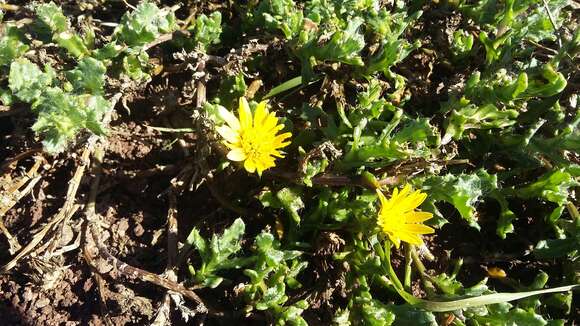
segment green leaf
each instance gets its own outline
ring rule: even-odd
[[[6,24],[4,32],[0,40],[0,66],[4,66],[10,64],[14,59],[18,58],[24,54],[28,50],[29,46],[23,43],[24,39],[24,34],[15,27]]]
[[[57,43],[60,46],[64,48],[74,57],[80,58],[89,54],[90,53],[82,38],[75,33],[70,26],[68,19],[64,15],[61,8],[52,2],[51,3],[36,5],[35,10],[36,14],[41,22],[45,24],[51,32],[53,41]]]
[[[237,107],[239,98],[244,96],[246,92],[247,88],[244,77],[244,75],[241,71],[237,74],[232,76],[226,76],[222,79],[218,93],[216,97],[219,101],[220,105],[227,107]]]
[[[513,233],[514,227],[512,223],[517,217],[509,207],[509,204],[504,195],[497,191],[492,191],[491,196],[497,200],[500,206],[500,213],[496,229],[496,233],[500,238],[505,239],[508,233]]]
[[[329,160],[322,158],[324,159],[310,159],[306,164],[304,174],[302,177],[302,181],[306,186],[311,187],[313,186],[312,178],[321,173],[325,171],[329,164]]]
[[[477,296],[468,298],[449,301],[431,301],[414,298],[413,301],[416,307],[434,312],[443,312],[482,306],[508,302],[526,298],[543,294],[565,292],[573,290],[580,287],[580,284],[571,285],[545,289],[532,291],[511,293],[496,293]],[[407,299],[411,299],[409,296]]]
[[[281,205],[286,211],[295,223],[300,224],[301,219],[298,211],[304,208],[304,204],[300,196],[300,191],[296,188],[284,188],[277,192],[276,197],[280,202]]]
[[[245,225],[242,219],[239,218],[220,235],[214,234],[209,242],[202,238],[198,230],[194,228],[190,233],[187,239],[187,245],[193,245],[199,251],[202,262],[201,267],[196,270],[190,265],[190,271],[195,281],[205,287],[215,288],[225,280],[216,274],[220,270],[235,268],[240,268],[253,260],[248,258],[231,257],[241,250],[241,240],[245,231]]]
[[[65,149],[69,141],[74,140],[75,136],[83,129],[87,129],[96,134],[103,134],[105,130],[101,123],[102,117],[106,111],[111,109],[109,102],[100,96],[92,96],[88,95],[78,96],[66,93],[57,88],[49,88],[43,91],[43,96],[34,104],[33,109],[39,114],[36,123],[31,127],[36,133],[44,135],[43,145],[46,151],[50,153],[58,153]]]
[[[264,207],[278,208],[282,208],[282,205],[280,201],[275,195],[272,191],[269,190],[261,192],[258,196],[258,198],[263,206]]]
[[[453,34],[453,38],[451,44],[451,49],[455,57],[464,57],[468,55],[471,51],[473,47],[474,41],[474,37],[470,34],[464,30],[458,29]]]
[[[547,321],[541,316],[537,314],[532,310],[526,310],[518,308],[515,308],[506,313],[501,312],[499,313],[492,313],[486,316],[477,316],[473,318],[475,320],[485,325],[498,326],[515,326],[519,325],[540,326],[546,325]]]
[[[508,83],[504,84],[504,86],[498,89],[496,92],[497,95],[501,100],[506,101],[514,100],[515,99],[528,89],[528,75],[524,72],[519,74],[517,80],[510,84]]]
[[[37,100],[41,95],[44,89],[50,86],[55,78],[55,74],[50,67],[46,67],[46,72],[42,72],[37,65],[25,58],[21,58],[13,61],[10,67],[9,82],[9,86],[13,93],[15,95],[21,100],[25,102],[31,103]]]
[[[147,70],[149,57],[147,53],[143,51],[142,52],[130,54],[123,57],[122,65],[124,73],[133,80],[140,81],[147,81],[152,77],[144,70]]]
[[[518,189],[513,192],[516,196],[524,199],[541,198],[559,205],[564,205],[567,201],[569,194],[569,189],[580,184],[573,178],[571,174],[564,169],[561,169],[549,172],[540,177],[538,180],[524,187]]]
[[[14,97],[11,91],[6,89],[0,88],[0,101],[3,105],[8,106],[12,105],[14,101]]]
[[[316,38],[310,41],[297,51],[302,63],[302,76],[307,82],[313,78],[312,67],[318,63],[327,61],[336,62],[341,62],[349,65],[358,66],[364,66],[364,63],[360,55],[360,51],[365,47],[364,36],[358,31],[363,22],[362,18],[356,17],[348,21],[347,27],[343,30],[337,30],[326,43],[321,45]]]
[[[544,300],[544,303],[549,307],[553,307],[563,312],[567,315],[571,313],[573,295],[572,291],[567,293],[556,293]]]
[[[553,259],[560,258],[568,256],[578,257],[579,250],[580,246],[580,236],[563,239],[556,239],[540,240],[534,248],[533,251],[534,256],[540,259]]]
[[[288,307],[283,307],[280,309],[276,309],[275,315],[277,320],[277,325],[285,325],[287,324],[295,326],[308,326],[308,323],[303,319],[302,315],[303,311],[308,308],[308,304],[306,300],[301,300]]]
[[[254,270],[250,269],[245,269],[243,273],[250,278],[250,282],[253,284],[256,284],[260,282],[261,278],[259,273]]]
[[[201,255],[203,261],[209,261],[210,259],[210,253],[208,249],[207,243],[196,228],[193,228],[190,233],[186,241],[186,243],[190,245],[190,246],[193,245],[200,254],[200,257]]]
[[[102,123],[102,118],[105,114],[107,112],[113,109],[112,105],[109,100],[100,95],[94,95],[84,94],[86,95],[77,96],[81,103],[80,107],[85,111],[86,118],[84,123],[85,127],[95,134],[100,135],[104,135],[106,132],[106,130]]]
[[[221,277],[212,275],[210,276],[205,277],[202,283],[203,286],[206,287],[213,289],[220,285],[223,281],[224,279]]]
[[[463,289],[463,284],[456,280],[454,276],[448,276],[445,272],[434,276],[429,277],[429,280],[435,285],[444,293],[448,295],[455,295],[460,293]]]
[[[81,58],[85,56],[89,55],[90,52],[84,43],[82,38],[76,34],[68,31],[67,31],[56,34],[53,35],[53,40],[60,46],[65,49],[73,56],[77,58]]]
[[[174,13],[170,10],[166,9],[160,9],[153,3],[149,1],[143,1],[138,5],[134,11],[124,14],[119,25],[115,28],[114,35],[115,39],[131,47],[140,46],[144,45],[155,40],[160,34],[173,32],[177,29],[177,25]]]
[[[349,319],[350,319],[350,310],[347,308],[343,309],[339,308],[336,311],[332,321],[333,321],[333,325],[349,326],[353,325],[352,324]]]
[[[209,17],[204,14],[202,14],[196,18],[193,30],[194,39],[197,43],[196,47],[201,49],[202,51],[206,51],[212,45],[220,43],[220,36],[222,32],[221,22],[222,20],[221,14],[218,10],[209,15]]]
[[[369,62],[365,69],[365,76],[369,76],[377,72],[383,72],[385,76],[390,77],[392,73],[391,74],[390,68],[403,60],[413,51],[420,47],[421,45],[420,41],[410,44],[407,40],[401,39],[382,44],[381,48],[376,55],[370,58]]]
[[[221,236],[214,235],[210,243],[210,248],[213,256],[212,260],[214,260],[218,265],[232,255],[237,252],[241,249],[240,241],[245,231],[245,225],[242,219],[238,217],[231,226],[226,229]]]
[[[88,95],[78,96],[66,93],[57,88],[48,88],[44,92],[42,97],[33,105],[34,110],[38,112],[38,117],[36,123],[31,127],[35,132],[44,135],[43,145],[46,151],[50,153],[58,153],[65,149],[69,141],[72,141],[79,132],[84,129],[88,129],[92,132],[99,135],[103,134],[105,130],[101,123],[102,117],[106,111],[111,109],[110,102],[99,96],[92,96]]]
[[[388,305],[388,309],[395,314],[395,320],[392,326],[434,326],[438,325],[437,320],[434,314],[430,312],[414,307],[411,305],[406,304],[404,305]]]
[[[266,0],[260,2],[253,13],[255,20],[254,25],[262,26],[271,31],[275,31],[279,30],[283,32],[285,38],[289,40],[295,37],[302,30],[303,18],[303,13],[292,0]]]
[[[35,12],[40,21],[41,21],[54,33],[61,33],[69,30],[70,26],[68,20],[64,15],[61,8],[51,1],[50,3],[44,4],[40,4],[35,7]]]
[[[285,283],[281,282],[272,287],[267,288],[260,301],[256,305],[256,310],[266,310],[274,306],[284,304],[288,298],[285,294]]]
[[[495,61],[499,60],[502,56],[504,48],[503,45],[507,43],[511,40],[510,36],[512,35],[509,31],[500,36],[495,39],[491,39],[486,32],[482,31],[479,35],[479,39],[484,46],[486,51],[486,61],[488,65],[492,64]]]
[[[547,64],[542,67],[538,77],[531,80],[527,89],[523,94],[523,96],[530,97],[547,97],[552,96],[558,94],[563,91],[567,84],[566,79],[562,73],[556,71],[552,65]]]
[[[363,166],[371,166],[382,167],[393,161],[420,157],[427,159],[433,155],[440,142],[440,136],[435,127],[431,125],[429,119],[423,118],[411,119],[403,115],[401,109],[394,112],[391,122],[379,121],[369,121],[370,116],[361,119],[359,123],[353,130],[353,139],[350,150],[344,157],[341,163],[344,164],[344,168],[349,168]],[[381,127],[380,134],[367,125],[375,123]],[[392,133],[401,122],[405,122],[400,130],[393,135]],[[348,120],[355,120],[352,113]],[[371,117],[375,114],[370,111]]]
[[[92,58],[89,57],[81,59],[76,68],[66,73],[67,78],[73,85],[76,92],[87,92],[93,94],[103,94],[105,79],[106,68],[102,62]]]
[[[259,251],[263,256],[268,266],[274,267],[281,263],[284,258],[284,254],[282,251],[276,250],[273,246],[275,240],[273,235],[271,233],[263,232],[255,238],[257,239],[255,241]]]
[[[497,176],[488,174],[485,170],[479,170],[477,173],[468,175],[464,174],[457,175],[449,174],[442,176],[433,176],[425,178],[423,181],[418,181],[424,191],[435,201],[445,201],[453,205],[459,212],[462,218],[466,220],[471,226],[479,230],[477,219],[475,206],[483,195],[488,193],[497,188]]]
[[[472,104],[468,104],[453,111],[447,121],[446,131],[442,141],[443,145],[447,143],[452,139],[459,140],[467,129],[489,129],[504,128],[512,125],[516,123],[515,118],[520,114],[516,111],[511,109],[507,110],[500,110],[493,104],[487,104],[481,107]]]
[[[120,55],[123,49],[123,46],[119,45],[114,42],[109,42],[111,43],[108,43],[102,47],[93,51],[93,57],[98,60],[101,61],[110,60]]]
[[[361,321],[363,321],[365,325],[380,326],[388,326],[393,324],[397,317],[393,311],[391,311],[390,307],[384,304],[377,300],[371,298],[357,297],[355,300],[355,305],[357,305],[360,312]]]
[[[269,98],[277,95],[293,88],[300,86],[302,83],[302,76],[298,76],[291,79],[271,89],[264,97],[264,99],[268,99]]]

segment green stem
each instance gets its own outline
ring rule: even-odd
[[[426,269],[421,260],[415,247],[411,247],[411,254],[413,262],[418,272],[426,292],[430,295],[434,295],[435,294],[435,290],[433,286],[426,276],[425,271],[427,270]]]
[[[409,244],[404,244],[405,256],[405,265],[404,284],[404,288],[408,291],[410,290],[411,286],[412,266],[413,260],[411,256],[411,253],[413,245]]]
[[[416,248],[412,247],[414,248],[411,248],[411,254],[416,267],[421,275],[425,274],[426,267],[425,269],[425,267],[421,261],[417,252]]]
[[[570,202],[569,201],[566,205],[567,208],[570,215],[572,216],[574,221],[576,225],[580,225],[580,214],[578,210],[574,204]]]
[[[580,284],[564,286],[533,291],[510,293],[496,293],[448,301],[430,301],[417,298],[405,291],[392,266],[390,260],[390,242],[386,241],[384,248],[384,255],[386,266],[386,271],[390,279],[393,282],[393,286],[399,295],[408,303],[422,309],[434,312],[444,312],[473,307],[512,301],[543,294],[552,293],[565,292],[580,288]]]
[[[565,292],[579,288],[580,284],[571,285],[526,292],[508,293],[496,293],[474,297],[450,301],[430,301],[418,299],[417,307],[434,312],[444,312],[449,311],[499,303],[513,301],[537,295],[552,293]]]
[[[395,289],[400,296],[406,301],[410,304],[417,304],[421,301],[409,293],[405,291],[403,286],[396,274],[392,266],[391,261],[391,243],[387,240],[384,245],[384,255],[386,263],[386,271],[389,277],[392,282]]]

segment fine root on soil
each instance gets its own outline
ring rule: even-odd
[[[164,278],[158,275],[127,264],[121,261],[116,257],[112,255],[104,244],[99,236],[100,232],[100,227],[104,224],[100,215],[96,213],[96,198],[98,193],[100,181],[103,171],[101,165],[105,154],[106,140],[101,139],[101,142],[92,146],[94,151],[93,158],[93,169],[92,167],[93,179],[85,211],[86,225],[84,228],[84,240],[83,251],[85,259],[93,271],[99,273],[94,263],[94,259],[90,253],[94,252],[115,270],[124,276],[130,279],[137,279],[154,284],[181,295],[194,301],[198,304],[197,311],[201,313],[207,313],[208,309],[200,297],[193,291],[178,283],[175,275],[171,278]],[[176,199],[174,194],[171,190],[169,194],[171,204],[168,214],[168,246],[169,252],[173,252],[173,257],[177,256],[177,240],[176,238],[177,226],[175,218],[176,210]],[[104,293],[106,288],[104,284],[104,280],[96,277],[101,298],[101,305],[105,305]],[[170,270],[175,262],[175,258],[168,259],[168,270]]]
[[[90,161],[90,157],[91,151],[89,145],[84,150],[81,156],[80,164],[77,168],[69,184],[64,205],[51,221],[44,226],[22,250],[5,265],[0,269],[0,273],[5,273],[7,272],[17,265],[18,261],[25,257],[33,252],[37,245],[41,243],[49,232],[57,229],[62,222],[71,218],[81,206],[81,205],[75,203],[76,195],[78,191],[81,180]]]
[[[8,186],[3,186],[4,189],[0,189],[0,229],[6,238],[9,244],[9,250],[10,254],[13,254],[22,248],[16,237],[13,236],[6,227],[3,222],[3,218],[7,211],[13,207],[23,198],[29,194],[41,178],[41,176],[38,171],[41,165],[45,160],[41,157],[37,157],[33,166],[22,176],[11,181],[9,176],[4,180],[6,178],[0,178],[4,182],[9,182]]]
[[[169,206],[167,217],[167,250],[168,254],[165,274],[168,280],[175,282],[178,280],[177,274],[175,269],[177,262],[178,241],[177,238],[178,234],[177,207],[177,198],[175,191],[171,190],[168,192]],[[164,297],[157,312],[156,317],[151,325],[166,325],[170,324],[170,317],[172,294],[167,292]]]

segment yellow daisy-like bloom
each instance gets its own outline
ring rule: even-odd
[[[433,217],[432,213],[419,211],[414,210],[426,199],[427,195],[418,190],[411,193],[411,188],[408,183],[400,192],[395,188],[390,199],[387,199],[379,189],[376,190],[381,203],[381,207],[378,216],[378,224],[382,230],[399,249],[400,243],[402,241],[415,245],[422,245],[423,241],[420,235],[435,233],[432,228],[421,223]]]
[[[217,131],[224,139],[225,144],[230,150],[226,157],[233,161],[244,161],[244,168],[251,173],[257,172],[260,176],[264,170],[275,166],[275,158],[282,158],[283,154],[278,150],[289,145],[291,141],[286,141],[292,136],[289,132],[278,134],[277,133],[284,128],[284,124],[278,124],[278,119],[274,112],[268,112],[266,100],[261,102],[257,105],[253,116],[248,103],[246,99],[242,97],[239,101],[239,108],[238,110],[239,118],[226,109],[220,108],[220,113],[227,124],[217,128]]]

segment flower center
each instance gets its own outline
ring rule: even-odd
[[[400,229],[405,223],[405,219],[404,215],[402,211],[397,209],[393,209],[383,213],[385,218],[383,221],[381,226],[385,229],[391,231],[395,231]]]
[[[255,130],[250,129],[246,132],[242,133],[240,143],[241,141],[241,146],[247,157],[251,158],[255,158],[261,154],[262,150],[263,140],[259,138]]]

